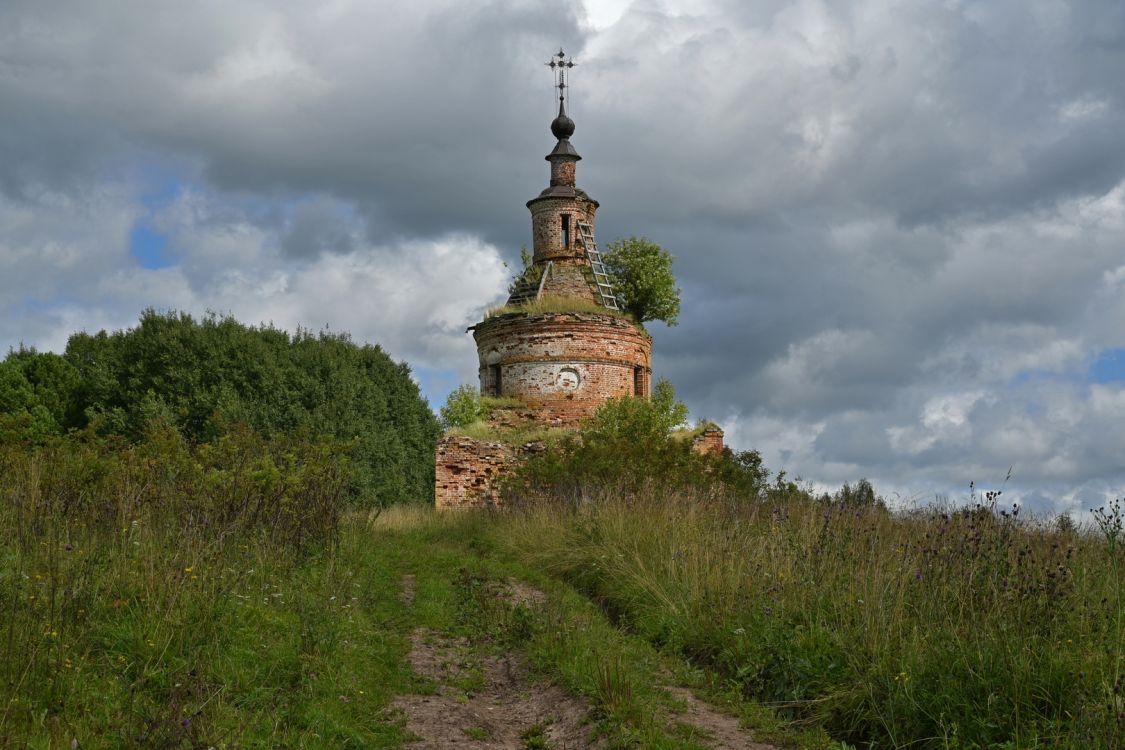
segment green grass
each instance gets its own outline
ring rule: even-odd
[[[1055,532],[1051,525],[1022,522],[986,507],[895,516],[880,508],[818,503],[799,495],[775,501],[752,502],[651,491],[625,498],[606,493],[583,505],[548,504],[500,519],[495,534],[506,553],[579,588],[631,630],[669,654],[684,656],[721,690],[725,686],[778,707],[788,719],[823,726],[835,737],[859,746],[898,747],[1121,748],[1125,739],[1125,588],[1122,545],[1096,533]]]
[[[503,305],[488,309],[484,317],[488,319],[505,315],[521,313],[531,314],[554,313],[579,313],[605,315],[624,319],[635,323],[635,319],[629,314],[625,312],[608,308],[591,300],[553,295],[543,295],[542,297],[517,305]]]
[[[138,448],[67,444],[39,454],[5,452],[0,462],[0,734],[0,746],[67,747],[76,738],[82,747],[194,747],[199,746],[396,747],[403,731],[379,712],[393,695],[410,689],[415,679],[402,661],[408,645],[401,628],[385,627],[397,617],[398,579],[369,552],[369,536],[360,525],[329,523],[311,540],[313,521],[292,505],[312,506],[343,494],[344,475],[315,476],[316,456],[302,450],[289,455],[305,462],[304,468],[278,466],[260,444],[239,443],[221,458],[177,445]],[[292,512],[307,537],[278,533]]]
[[[601,608],[567,584],[510,555],[502,537],[507,525],[493,514],[477,513],[438,514],[417,509],[393,509],[379,519],[380,530],[419,581],[415,605],[432,614],[421,622],[427,627],[464,636],[483,649],[513,649],[525,654],[534,669],[590,703],[611,748],[694,749],[705,747],[696,739],[680,736],[668,713],[674,702],[662,687],[690,678],[693,685],[706,690],[703,679],[680,658],[661,653],[646,639],[619,629]],[[740,697],[728,694],[730,712],[746,716],[751,726],[774,730],[771,736],[788,747],[827,748],[831,745],[823,732],[794,730],[767,710]],[[547,595],[543,607],[512,606],[496,593],[511,579],[528,582]],[[534,748],[534,731],[526,741]]]
[[[374,515],[335,506],[347,485],[336,455],[314,446],[270,444],[246,434],[217,446],[192,447],[166,436],[135,447],[86,436],[37,450],[0,447],[0,746],[96,747],[399,747],[409,739],[400,717],[388,709],[396,696],[433,691],[407,664],[411,632],[420,627],[463,638],[474,651],[517,650],[539,674],[587,699],[608,748],[701,748],[668,718],[669,698],[659,687],[685,670],[682,661],[660,654],[646,639],[619,630],[601,609],[569,585],[506,553],[493,518],[484,514],[439,515],[421,508],[398,508]],[[494,593],[512,578],[529,581],[548,595],[543,607],[510,606]],[[398,600],[405,574],[416,576],[413,605]],[[472,692],[482,676],[468,671],[460,688]],[[526,747],[544,747],[543,730],[525,736]],[[466,727],[466,741],[480,740]]]
[[[555,428],[532,424],[524,427],[510,428],[499,428],[494,424],[481,420],[464,426],[450,428],[447,434],[469,437],[480,441],[497,442],[515,446],[522,445],[532,442],[543,442],[550,443],[572,431],[561,428]]]
[[[758,499],[647,489],[624,496],[603,489],[578,505],[546,501],[519,512],[439,514],[423,508],[397,508],[372,516],[344,507],[348,468],[338,445],[272,441],[236,431],[212,445],[194,446],[159,431],[137,446],[83,434],[36,449],[0,444],[0,746],[80,747],[399,747],[408,739],[400,718],[387,710],[396,696],[434,690],[406,664],[411,632],[420,627],[459,637],[477,654],[517,650],[539,674],[587,700],[609,747],[699,748],[698,734],[677,724],[664,684],[689,685],[755,728],[757,738],[793,747],[832,748],[828,735],[857,747],[1121,748],[1125,734],[1125,548],[1114,507],[1087,531],[1002,516],[987,498],[976,508],[894,515],[876,505],[816,502],[803,493],[778,490]],[[511,578],[528,582],[547,596],[542,606],[511,605],[499,594]],[[412,607],[397,598],[405,574],[416,576]],[[470,693],[484,677],[469,670],[457,686]],[[541,746],[545,732],[528,732],[527,747]]]

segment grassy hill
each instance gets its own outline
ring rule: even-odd
[[[700,457],[675,433],[685,411],[665,384],[650,399],[610,401],[580,434],[560,435],[506,486],[507,512],[438,515],[422,502],[436,424],[404,369],[379,352],[332,336],[289,336],[225,321],[149,315],[135,331],[73,339],[65,357],[15,351],[0,367],[0,746],[57,748],[399,747],[429,731],[453,732],[458,747],[514,737],[526,748],[548,748],[563,725],[610,748],[751,747],[748,737],[776,748],[1121,748],[1125,746],[1125,536],[1120,501],[1076,527],[1069,519],[1027,519],[990,493],[955,507],[891,513],[866,481],[819,497],[766,470],[756,452]],[[570,717],[551,724],[518,712],[501,721],[477,721],[484,696],[510,707],[535,694],[546,710],[569,705]],[[287,405],[262,383],[287,384]],[[254,358],[239,357],[239,342],[262,349]],[[427,730],[417,713],[427,705],[436,723]]]
[[[395,706],[400,697],[437,689],[410,667],[411,637],[420,628],[445,633],[473,653],[515,651],[539,674],[587,703],[595,730],[613,747],[709,747],[712,741],[680,720],[665,686],[688,685],[779,747],[858,747],[1122,747],[1125,624],[1119,515],[1086,532],[1002,515],[985,500],[979,505],[896,516],[877,504],[811,496],[779,481],[757,492],[622,483],[586,492],[583,502],[551,490],[507,514],[357,511],[346,503],[349,459],[340,444],[233,430],[216,442],[197,444],[170,427],[138,443],[86,432],[35,447],[4,444],[0,458],[0,745],[43,747],[284,747],[397,747],[409,739],[407,723]],[[545,593],[543,608],[502,607],[498,588],[518,579]],[[411,606],[401,600],[404,576],[417,580]],[[482,727],[466,726],[466,741],[485,741]],[[471,700],[474,681],[457,686]]]

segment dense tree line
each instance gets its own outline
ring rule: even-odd
[[[212,441],[227,431],[228,425],[242,423],[265,435],[289,432],[332,436],[349,442],[353,494],[364,503],[381,504],[432,497],[433,449],[440,430],[405,363],[396,363],[378,346],[354,344],[347,335],[300,330],[293,335],[270,326],[249,327],[229,317],[210,315],[198,321],[184,313],[147,311],[143,314],[138,326],[123,331],[73,334],[62,356],[23,348],[11,351],[0,365],[0,439],[37,442],[84,427],[141,440],[154,422],[177,427],[190,441]]]

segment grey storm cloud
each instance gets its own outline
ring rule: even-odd
[[[259,320],[342,327],[380,340],[419,366],[472,378],[476,360],[464,328],[503,293],[505,268],[531,240],[524,202],[546,185],[553,94],[543,62],[560,44],[579,59],[572,78],[580,183],[601,203],[600,238],[646,235],[672,250],[686,298],[679,328],[654,327],[656,363],[698,415],[721,419],[736,447],[759,447],[769,464],[829,485],[866,476],[902,497],[919,497],[1013,471],[1013,487],[1037,507],[1073,510],[1125,489],[1125,407],[1121,383],[1090,384],[1083,378],[1099,352],[1125,344],[1125,7],[1119,2],[807,0],[634,0],[612,24],[594,27],[582,5],[529,2],[207,2],[190,5],[11,1],[0,7],[0,304],[4,340],[59,346],[68,327],[127,324],[143,305],[219,308]],[[141,216],[166,236],[170,268],[140,269],[128,258],[129,230]],[[149,195],[164,178],[177,184],[161,201]]]

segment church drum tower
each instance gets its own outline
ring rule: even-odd
[[[527,203],[532,218],[533,262],[514,287],[505,312],[488,318],[472,328],[478,351],[482,394],[517,398],[539,412],[539,419],[546,424],[572,427],[593,414],[606,399],[622,396],[649,396],[651,374],[651,339],[641,326],[620,312],[594,238],[595,216],[599,204],[576,185],[576,164],[581,158],[569,140],[576,126],[566,112],[567,74],[573,63],[560,51],[548,64],[557,75],[560,111],[549,127],[557,142],[546,159],[550,164],[550,185]],[[539,302],[526,311],[520,305]],[[586,307],[590,312],[565,311]]]

